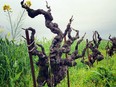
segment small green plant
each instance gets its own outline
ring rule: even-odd
[[[92,85],[94,87],[102,87],[100,86],[107,87],[114,87],[115,85],[116,78],[115,77],[112,71],[109,70],[103,67],[99,67],[95,70],[92,70],[86,74],[86,79],[85,77],[84,84],[85,84],[89,87],[89,85]]]

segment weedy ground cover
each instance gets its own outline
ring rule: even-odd
[[[33,85],[32,77],[31,75],[30,64],[27,50],[27,46],[25,41],[19,42],[19,44],[14,43],[16,42],[10,41],[6,38],[3,40],[4,39],[0,39],[0,86],[3,87],[32,87]],[[105,46],[107,45],[107,41],[102,41],[99,49],[103,54],[104,56],[104,60],[101,61],[97,64],[96,62],[92,68],[90,68],[79,61],[81,61],[81,59],[78,59],[76,60],[77,64],[75,67],[69,67],[70,81],[70,83],[71,87],[115,87],[116,85],[116,64],[115,57],[116,59],[116,54],[111,57],[106,56]],[[49,55],[49,47],[51,43],[51,40],[49,41],[45,39],[41,40],[43,41],[38,41],[36,42],[42,44],[45,48],[47,55]],[[35,70],[36,77],[37,77],[38,71],[39,68],[35,64],[38,59],[37,57],[33,57]],[[67,78],[66,78],[56,87],[67,87]],[[81,53],[81,52],[84,47],[86,43],[84,42],[82,42],[79,46],[79,53]],[[72,44],[71,50],[73,51],[74,49],[75,43],[73,46]],[[87,53],[85,58],[87,59]],[[46,85],[45,87],[47,87]]]

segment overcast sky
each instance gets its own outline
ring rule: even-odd
[[[48,1],[49,5],[51,6],[52,12],[51,12],[54,18],[53,22],[54,22],[58,23],[59,27],[63,32],[66,28],[66,26],[71,16],[73,15],[74,20],[72,24],[72,27],[79,30],[80,31],[80,35],[81,37],[84,33],[85,32],[87,33],[86,38],[91,38],[92,34],[92,32],[96,30],[100,33],[102,38],[107,39],[110,33],[112,36],[116,36],[115,34],[116,32],[116,0],[31,0],[32,4],[31,8],[35,9],[39,9],[40,8],[46,10],[46,5],[45,1]],[[41,15],[40,15],[33,19],[29,18],[26,14],[24,24],[22,27],[26,28],[31,27],[35,28],[37,32],[36,35],[37,38],[40,38],[45,37],[49,39],[49,38],[53,38],[54,34],[48,29],[45,26],[45,21],[43,16]],[[6,32],[8,31],[9,23],[8,23],[5,15],[6,13],[2,10],[2,6],[5,4],[9,4],[11,7],[13,11],[12,17],[15,19],[20,15],[23,10],[20,5],[20,1],[22,0],[0,0],[0,27],[2,27],[7,30],[4,31]]]

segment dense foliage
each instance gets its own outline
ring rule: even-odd
[[[31,73],[29,60],[26,43],[24,41],[20,41],[19,44],[17,44],[12,41],[9,41],[6,37],[5,40],[1,39],[0,40],[0,86],[5,87],[32,87],[33,84],[32,79]],[[74,67],[69,68],[70,77],[70,81],[71,87],[115,87],[116,85],[116,64],[115,57],[116,59],[116,53],[115,55],[111,57],[107,56],[106,55],[105,51],[106,41],[102,41],[100,45],[100,50],[103,54],[105,57],[105,59],[104,60],[99,62],[98,65],[96,62],[92,68],[89,68],[88,66],[81,63],[81,59],[79,59],[75,62],[77,62],[77,65]],[[44,46],[47,53],[48,55],[49,53],[49,48],[51,41],[44,40],[40,42],[37,43],[41,43]],[[67,87],[67,82],[66,78],[57,86],[60,87]],[[35,69],[36,77],[38,72],[38,68],[35,64],[38,59],[39,58],[33,57]],[[79,47],[79,51],[81,52],[85,45],[85,42],[82,42]],[[71,50],[73,50],[75,48],[72,46]],[[85,58],[87,59],[86,56]]]

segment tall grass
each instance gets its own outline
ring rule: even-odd
[[[0,85],[4,87],[14,87],[18,86],[16,87],[23,86],[28,87],[31,77],[29,76],[31,75],[30,72],[30,67],[29,60],[27,52],[26,44],[25,43],[17,45],[13,43],[15,42],[10,41],[6,38],[5,40],[0,39],[0,73],[1,77],[0,81]]]
[[[16,44],[12,41],[9,41],[6,37],[5,40],[1,39],[0,40],[0,86],[3,87],[33,87],[33,85],[31,73],[30,64],[27,50],[27,46],[25,41],[21,42],[18,43],[20,44]],[[116,64],[115,57],[116,59],[116,54],[112,57],[110,57],[106,58],[105,49],[106,42],[102,42],[100,45],[100,50],[103,54],[105,58],[105,59],[98,63],[98,65],[96,62],[92,68],[90,68],[79,61],[82,59],[78,59],[76,60],[77,64],[75,67],[71,67],[69,68],[70,80],[71,87],[115,87],[116,85]],[[41,40],[43,41],[36,41],[41,44],[45,47],[45,50],[48,56],[49,54],[49,47],[51,43],[52,42],[45,39]],[[67,87],[67,78],[66,78],[56,87]],[[38,68],[35,64],[35,63],[38,59],[37,57],[33,57],[35,69],[36,77],[37,77],[38,72]],[[81,52],[85,46],[85,42],[82,42],[79,46],[79,53],[81,53]],[[75,44],[71,46],[71,51],[74,51]],[[46,85],[45,87],[47,87]],[[39,51],[39,48],[38,49]]]

